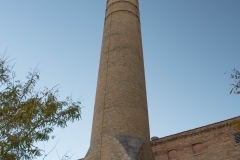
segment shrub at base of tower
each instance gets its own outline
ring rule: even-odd
[[[4,58],[0,58],[0,160],[23,160],[33,159],[42,155],[43,150],[35,146],[35,142],[46,141],[55,137],[51,134],[56,126],[59,127],[66,128],[68,120],[72,122],[81,118],[80,101],[74,102],[71,97],[67,97],[65,101],[59,101],[58,88],[54,87],[51,89],[45,88],[42,90],[35,90],[34,88],[39,77],[39,72],[36,70],[29,72],[26,78],[26,82],[21,82],[15,79],[15,73],[12,66],[8,64],[7,59]]]

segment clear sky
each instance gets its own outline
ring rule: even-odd
[[[240,0],[200,0],[196,1],[190,0],[140,0],[141,20],[145,68],[151,137],[155,136],[162,137],[227,119],[240,115],[239,95],[228,95],[233,81],[229,75],[234,67],[240,70]],[[74,154],[73,159],[84,157],[89,148],[98,70],[105,13],[106,0],[73,0],[69,1],[63,0],[41,0],[36,1],[30,0],[0,0],[0,55],[8,48],[7,55],[16,61],[15,68],[18,78],[24,81],[28,71],[37,66],[41,73],[37,89],[44,86],[52,87],[59,83],[61,99],[72,94],[76,101],[79,97],[82,102],[82,120],[74,123],[70,123],[66,129],[56,129],[54,133],[57,138],[44,144],[48,153],[59,138],[57,149],[60,156],[70,150],[69,155]],[[53,160],[58,159],[55,149],[48,158]],[[38,146],[43,147],[42,142]]]

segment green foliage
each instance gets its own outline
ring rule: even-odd
[[[55,138],[51,134],[56,126],[64,129],[69,121],[73,122],[81,118],[81,110],[79,101],[73,103],[72,97],[67,97],[65,101],[58,100],[58,88],[54,87],[51,89],[45,88],[42,90],[35,90],[35,86],[39,78],[39,70],[34,70],[33,72],[29,72],[26,78],[26,83],[15,79],[16,77],[12,67],[5,57],[0,58],[0,160],[28,160],[33,159],[42,155],[43,151],[34,145],[36,142],[43,141],[47,141],[52,138]]]

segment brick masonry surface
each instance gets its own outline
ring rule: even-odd
[[[202,127],[172,135],[154,140],[152,142],[152,149],[154,154],[155,160],[240,160],[240,143],[236,143],[234,134],[239,132],[230,125],[235,121],[239,121],[240,117],[236,117],[231,119]]]
[[[106,6],[106,12],[101,52],[97,87],[95,103],[90,146],[89,150],[84,160],[153,160],[155,156],[155,160],[240,160],[240,145],[235,143],[234,134],[237,132],[229,125],[235,120],[239,120],[239,117],[184,132],[150,141],[148,114],[144,69],[142,46],[139,7],[138,0],[108,0]]]
[[[108,0],[107,2],[101,53],[97,87],[94,111],[90,148],[84,160],[153,160],[150,141],[148,114],[145,80],[143,57],[141,32],[138,0]]]

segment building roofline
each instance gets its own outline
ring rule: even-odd
[[[235,121],[240,121],[240,116],[236,116],[238,117],[235,117],[225,120],[211,124],[196,128],[181,132],[171,135],[167,136],[152,140],[151,142],[152,146],[155,146],[159,144],[164,143],[171,141],[173,141],[179,139],[185,138],[191,136],[198,135],[207,132],[213,131],[213,130],[222,128],[231,125],[229,124]]]

